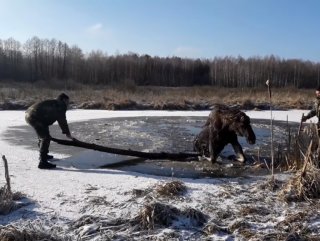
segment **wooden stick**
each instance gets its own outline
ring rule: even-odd
[[[302,130],[303,123],[304,113],[303,113],[301,118],[298,130],[298,134],[297,134],[299,138],[300,133]]]
[[[271,114],[270,123],[271,141],[271,163],[272,179],[274,179],[274,149],[273,126],[272,106],[272,99],[271,84],[269,80],[268,81],[267,79],[266,84],[268,88],[269,97],[270,107],[270,116]]]
[[[59,144],[63,145],[79,147],[104,152],[116,154],[130,156],[134,156],[149,159],[168,159],[175,160],[184,161],[184,159],[191,158],[191,157],[195,158],[202,155],[199,153],[169,153],[163,152],[157,153],[149,152],[145,152],[130,150],[131,149],[127,150],[122,149],[114,148],[98,145],[91,143],[82,142],[82,141],[75,139],[71,140],[67,140],[57,139],[52,137],[51,140]]]
[[[312,151],[311,152],[312,146],[312,140],[311,140],[308,148],[307,151],[304,161],[304,163],[301,173],[302,173],[301,177],[305,175],[305,171],[310,158],[311,153]]]
[[[7,185],[7,189],[9,193],[11,193],[11,189],[10,178],[9,173],[7,160],[5,156],[3,154],[2,158],[4,163],[5,171],[5,177]]]

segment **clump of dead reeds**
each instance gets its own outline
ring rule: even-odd
[[[266,208],[262,206],[251,206],[245,205],[247,206],[243,206],[240,210],[240,214],[243,216],[254,215],[260,215],[262,216],[269,215],[271,211]]]
[[[203,213],[200,211],[193,208],[185,208],[181,213],[182,216],[190,220],[190,224],[193,226],[201,226],[205,223],[207,222],[208,216]]]
[[[136,224],[140,226],[141,229],[147,229],[149,230],[162,227],[170,227],[173,223],[175,221],[183,219],[187,223],[191,226],[201,226],[207,222],[208,216],[204,214],[200,211],[192,208],[187,208],[183,210],[179,210],[178,208],[165,204],[156,202],[149,204],[145,204],[136,217],[130,223],[132,225]]]
[[[303,230],[309,216],[309,215],[308,211],[304,211],[306,210],[299,212],[291,214],[291,213],[285,216],[285,219],[276,224],[277,231],[278,230],[282,232],[286,232],[288,233],[293,231],[293,230],[297,231],[299,230]]]
[[[25,196],[23,193],[19,192],[9,192],[6,187],[5,185],[4,187],[0,188],[0,215],[4,215],[8,214],[24,205],[20,204],[18,204],[15,202],[22,199],[26,197]]]
[[[6,186],[0,188],[0,215],[5,215],[11,212],[14,208],[15,204],[14,202],[12,193],[9,191],[8,190]]]
[[[157,185],[155,189],[157,193],[161,196],[171,197],[181,195],[185,193],[187,189],[185,184],[182,182],[178,180],[176,180],[174,181],[168,182],[163,184],[163,183]]]
[[[144,205],[144,206],[140,211],[138,215],[135,219],[136,222],[140,224],[141,228],[146,229],[153,229],[157,226],[163,226],[167,227],[171,225],[173,221],[177,219],[177,217],[179,214],[179,210],[176,208],[169,205],[164,204],[157,202],[153,203]]]
[[[149,189],[141,190],[143,189],[133,189],[131,192],[133,196],[137,198],[145,196],[152,191]]]
[[[79,218],[79,219],[72,223],[71,227],[72,229],[76,229],[83,226],[88,225],[95,223],[99,221],[99,218],[98,218],[94,216],[89,215],[85,215]]]
[[[106,107],[104,103],[97,101],[85,101],[87,102],[82,102],[78,107],[78,108],[83,109],[105,109]]]
[[[309,201],[314,198],[320,198],[320,170],[318,167],[318,161],[312,155],[312,141],[308,148],[307,154],[305,155],[304,164],[303,168],[297,172],[289,182],[285,185],[283,190],[280,193],[280,197],[287,201]]]
[[[250,224],[244,219],[238,219],[236,220],[228,226],[228,228],[232,234],[234,232],[237,230],[239,232],[241,232],[243,230],[247,230],[251,228]]]
[[[267,180],[258,186],[261,190],[267,190],[274,191],[278,190],[281,186],[282,185],[281,181],[278,180],[273,178],[271,178]]]
[[[315,124],[307,124],[302,130],[298,130],[298,134],[296,135],[291,136],[291,134],[289,134],[288,141],[292,145],[288,147],[289,152],[286,156],[286,165],[281,168],[288,170],[294,171],[299,170],[303,167],[304,164],[305,154],[308,150],[309,146],[310,146],[311,156],[315,155],[318,144],[318,140],[317,127]],[[312,143],[311,147],[310,145],[311,141]]]
[[[276,156],[275,161],[275,166],[278,170],[283,171],[285,170],[294,171],[300,170],[304,164],[305,153],[306,153],[310,143],[312,140],[311,152],[311,156],[315,156],[318,145],[318,141],[317,124],[307,124],[303,126],[300,126],[295,135],[293,131],[296,131],[296,129],[291,129],[291,128],[287,119],[287,133],[286,131],[287,136],[286,143],[277,143],[275,155]],[[268,163],[265,163],[268,169],[269,169]]]
[[[230,234],[231,233],[229,229],[227,227],[223,227],[217,224],[216,223],[211,221],[211,222],[208,223],[202,230],[205,235],[209,236],[213,234],[222,233]]]
[[[54,234],[51,234],[45,229],[40,226],[36,225],[29,224],[27,227],[23,227],[14,225],[10,225],[2,227],[0,227],[0,240],[3,241],[38,241],[42,240],[49,241],[71,241],[70,237],[64,236],[66,237],[60,237]]]
[[[276,232],[265,234],[266,235],[260,234],[256,235],[252,240],[257,241],[266,241],[275,240],[294,241],[317,241],[319,240],[319,236],[309,235],[303,233],[295,232],[297,231],[293,231],[288,233],[282,232]]]
[[[0,189],[0,215],[5,215],[18,208],[19,208],[19,205],[16,205],[15,201],[22,199],[24,196],[22,193],[18,192],[12,192],[9,172],[8,163],[6,158],[3,154],[2,159],[4,164],[5,174],[6,184],[2,187]]]

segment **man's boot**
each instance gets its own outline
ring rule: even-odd
[[[44,155],[45,154],[40,154],[39,162],[38,167],[40,169],[52,169],[56,168],[56,165],[54,164],[49,163],[46,158],[46,154]]]
[[[52,156],[54,155],[48,155],[47,153],[46,158],[48,160],[55,158]]]
[[[38,167],[40,169],[52,169],[56,168],[56,165],[54,164],[52,164],[46,161],[40,161]]]

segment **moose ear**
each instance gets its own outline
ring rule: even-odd
[[[242,114],[244,115],[241,115],[240,120],[240,122],[246,123],[250,123],[250,119],[246,114]]]

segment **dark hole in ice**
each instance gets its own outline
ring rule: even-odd
[[[230,160],[227,157],[234,154],[231,146],[229,145],[223,150],[219,159],[221,163],[212,165],[209,161],[196,161],[180,162],[168,160],[144,160],[133,157],[126,157],[105,153],[51,143],[50,150],[53,153],[59,153],[71,156],[55,163],[62,167],[70,165],[80,169],[101,167],[146,174],[167,176],[196,178],[205,177],[216,177],[269,174],[268,170],[253,170],[250,166],[257,160],[258,148],[260,148],[260,159],[268,162],[270,154],[270,120],[265,120],[251,119],[252,125],[257,137],[257,141],[255,145],[248,145],[244,137],[238,137],[248,159],[248,163],[245,166],[238,162]],[[71,130],[73,135],[84,142],[88,142],[110,147],[152,152],[192,152],[193,148],[192,143],[195,136],[199,133],[207,118],[205,117],[133,117],[127,118],[94,119],[96,120],[74,122],[69,124]],[[3,138],[11,143],[15,145],[23,145],[33,149],[38,149],[37,144],[37,138],[31,127],[27,126],[17,126],[9,129],[5,132]],[[286,142],[286,134],[287,122],[274,121],[274,140]],[[56,124],[49,128],[52,136],[59,138],[64,138],[59,128]],[[296,124],[290,123],[291,126],[297,127]],[[33,161],[30,165],[37,165]],[[133,160],[128,164],[128,159]]]

